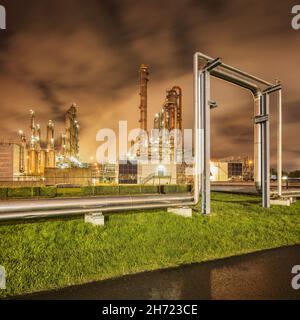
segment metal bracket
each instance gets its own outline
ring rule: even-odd
[[[270,94],[277,91],[282,90],[282,85],[280,84],[276,84],[278,85],[271,86],[264,90],[263,93],[266,94]]]
[[[218,107],[218,105],[216,101],[211,101],[211,100],[207,103],[209,103],[210,109],[214,109]]]
[[[208,63],[207,64],[204,68],[204,70],[209,72],[211,71],[222,64],[222,60],[219,58],[216,59]]]
[[[254,119],[254,123],[257,124],[265,123],[265,122],[269,121],[269,115],[258,115],[260,116],[256,116]]]

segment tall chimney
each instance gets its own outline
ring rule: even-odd
[[[145,131],[147,132],[147,90],[149,78],[148,79],[149,73],[149,66],[144,64],[142,64],[140,68],[140,100],[141,98],[140,105],[140,128]]]

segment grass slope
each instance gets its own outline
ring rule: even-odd
[[[268,211],[260,208],[260,201],[257,197],[219,194],[215,194],[213,198],[212,209],[215,214],[210,217],[195,215],[190,219],[179,217],[163,211],[157,211],[111,215],[104,228],[94,227],[84,223],[82,218],[65,220],[51,220],[20,224],[0,224],[0,264],[7,269],[7,290],[0,290],[0,297],[8,296],[62,287],[91,281],[105,279],[150,270],[209,260],[271,248],[300,243],[300,202],[290,207],[274,207]]]

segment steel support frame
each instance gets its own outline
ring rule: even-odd
[[[210,72],[206,70],[199,72],[199,87],[200,95],[199,99],[200,105],[199,120],[201,136],[200,143],[200,156],[201,170],[200,174],[201,196],[202,201],[201,204],[203,214],[209,214],[211,211],[211,206],[210,195],[211,191],[210,182],[210,166],[211,144],[210,111],[211,107],[210,98]]]
[[[264,208],[270,208],[270,134],[269,111],[269,93],[264,93],[261,97],[261,116],[262,120],[259,124],[261,133],[261,171],[262,193],[262,204]]]
[[[259,98],[259,115],[256,115],[255,122],[259,126],[260,146],[258,150],[258,163],[260,173],[262,194],[262,205],[265,209],[270,207],[270,135],[269,112],[269,94],[279,91],[279,108],[281,113],[281,85],[273,85],[263,80],[243,72],[230,66],[223,64],[220,59],[214,59],[199,53],[195,53],[195,95],[196,123],[198,122],[200,130],[200,138],[196,139],[196,149],[199,148],[195,153],[196,158],[198,156],[200,160],[200,167],[197,166],[196,170],[198,190],[202,197],[201,202],[202,213],[206,215],[211,214],[210,165],[211,132],[210,123],[210,110],[211,106],[210,91],[210,77],[211,75],[245,88],[249,90],[253,93],[254,101]],[[280,129],[278,140],[278,168],[281,167],[281,131]],[[197,59],[200,57],[208,62],[204,68],[199,69]],[[252,80],[269,87],[264,92],[260,88],[252,82]],[[237,74],[230,74],[225,71],[215,69],[220,66]],[[249,80],[241,78],[246,76]],[[200,176],[198,180],[198,172]],[[279,119],[281,124],[281,117]]]

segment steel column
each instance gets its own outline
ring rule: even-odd
[[[194,58],[194,114],[195,118],[194,127],[194,200],[196,205],[198,204],[200,196],[200,187],[201,159],[200,161],[201,154],[200,150],[201,144],[201,131],[199,130],[200,126],[200,85],[198,59],[198,57],[195,53]]]
[[[254,179],[256,190],[260,192],[261,190],[262,185],[261,178],[261,156],[262,149],[261,144],[261,130],[260,125],[256,124],[254,124]],[[261,107],[262,97],[261,93],[257,93],[254,97],[254,117],[261,115]]]
[[[261,180],[262,182],[262,205],[265,209],[270,207],[270,126],[268,117],[269,115],[269,96],[267,93],[263,93],[261,100],[261,116],[268,118],[260,123],[261,130],[262,148],[261,166],[262,170],[261,174],[262,174]]]
[[[277,146],[277,172],[278,190],[278,196],[281,197],[282,195],[282,90],[279,90],[278,93],[278,127]]]
[[[200,85],[200,119],[201,141],[201,146],[200,150],[201,158],[201,184],[202,206],[202,214],[210,214],[211,210],[210,187],[210,141],[211,137],[210,122],[210,75],[208,71],[205,70],[200,73],[199,79]]]

